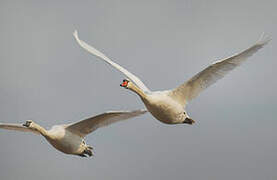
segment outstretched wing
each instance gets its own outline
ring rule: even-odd
[[[81,121],[73,124],[69,125],[66,129],[75,133],[83,137],[101,127],[103,127],[119,121],[126,120],[133,117],[141,115],[147,112],[147,110],[137,110],[133,111],[111,111],[103,113],[98,115]]]
[[[247,49],[237,54],[225,59],[218,61],[207,67],[207,68],[200,72],[183,84],[175,89],[171,90],[169,94],[180,103],[184,105],[189,101],[198,96],[203,90],[207,88],[218,80],[224,77],[225,75],[238,66],[243,62],[247,60],[247,58],[251,56],[269,42],[272,39],[266,38],[262,35],[260,39],[254,45]]]
[[[37,131],[36,130],[25,127],[23,125],[19,124],[2,123],[1,123],[0,124],[0,129],[13,130],[25,132],[31,132],[39,135],[40,133]]]
[[[89,45],[85,42],[79,39],[77,31],[75,30],[73,34],[75,38],[79,45],[90,53],[98,57],[103,60],[107,63],[123,73],[125,75],[131,80],[140,88],[144,91],[147,92],[149,92],[150,91],[139,78],[127,70],[116,63],[114,62],[106,56],[101,52]]]

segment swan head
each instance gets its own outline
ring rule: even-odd
[[[23,126],[28,127],[33,127],[34,122],[32,120],[28,120],[24,123],[26,124],[23,124]]]
[[[124,79],[122,83],[121,82],[120,86],[125,88],[128,89],[130,81],[126,79]]]

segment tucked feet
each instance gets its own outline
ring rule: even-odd
[[[82,154],[78,154],[78,156],[84,157],[88,157],[86,155]]]
[[[86,154],[90,157],[94,155],[93,154],[91,150],[90,149],[86,149],[85,151],[84,149],[84,154]]]
[[[87,146],[88,149],[93,150],[93,147],[91,146]]]
[[[87,148],[81,153],[83,154],[79,154],[79,156],[84,157],[89,157],[93,156],[93,152],[92,151],[93,147],[89,146],[85,147]]]
[[[183,123],[190,124],[191,125],[195,123],[195,121],[190,118],[186,118],[183,122]]]

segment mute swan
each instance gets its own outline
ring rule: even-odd
[[[96,130],[97,129],[119,121],[128,119],[137,116],[141,115],[147,112],[146,110],[137,110],[133,111],[110,111],[78,122],[73,124],[63,125],[57,125],[53,126],[50,130],[46,130],[42,127],[31,120],[27,120],[25,124],[21,125],[22,124],[14,124],[0,123],[0,128],[4,129],[22,131],[27,132],[31,132],[39,135],[40,134],[46,138],[46,139],[53,147],[62,152],[68,154],[78,155],[82,157],[92,156],[93,154],[92,150],[93,148],[85,143],[84,137],[88,134]]]
[[[119,85],[125,88],[129,89],[139,95],[141,99],[145,105],[147,109],[155,118],[164,123],[169,124],[177,124],[182,123],[193,124],[195,121],[190,118],[186,112],[185,109],[186,104],[194,98],[198,96],[200,92],[207,88],[223,77],[229,72],[239,65],[269,42],[272,39],[266,38],[262,35],[260,39],[252,46],[242,52],[225,59],[216,62],[209,66],[175,89],[163,91],[159,91],[151,92],[144,84],[140,79],[133,74],[114,62],[102,53],[85,42],[79,39],[76,29],[73,34],[75,38],[79,45],[90,53],[98,57],[121,72],[130,79],[124,79],[122,84]]]

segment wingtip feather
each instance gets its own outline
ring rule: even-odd
[[[73,35],[75,38],[78,38],[78,31],[76,30],[74,30]]]
[[[262,45],[262,46],[265,45],[271,41],[273,39],[269,36],[265,35],[265,33],[263,32],[260,37],[258,41],[257,40],[257,44]]]

